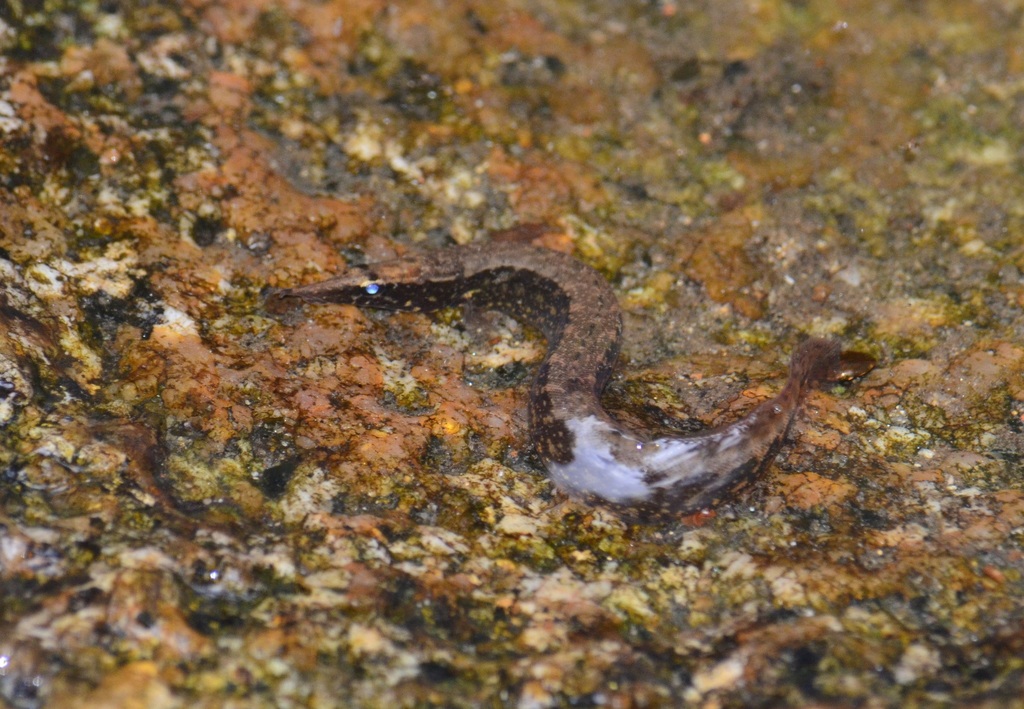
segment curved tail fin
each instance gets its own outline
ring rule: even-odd
[[[802,386],[812,385],[823,382],[848,380],[862,376],[871,370],[875,365],[875,359],[865,353],[854,351],[843,351],[838,341],[820,338],[811,338],[800,345],[791,358],[790,367],[790,379]]]

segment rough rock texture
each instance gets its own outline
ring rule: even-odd
[[[0,5],[0,704],[12,707],[585,706],[1024,706],[1024,632],[1024,12],[1017,2],[557,2],[553,0],[219,0],[92,2],[14,0]],[[879,357],[882,365],[861,383],[815,394],[779,459],[761,484],[716,512],[649,527],[561,499],[527,446],[524,385],[545,344],[528,327],[487,313],[379,314],[346,307],[310,307],[279,315],[264,310],[261,288],[292,285],[407,250],[491,238],[522,238],[576,254],[608,275],[627,312],[626,352],[606,400],[631,425],[713,424],[739,415],[779,388],[791,348],[805,335],[834,335]]]

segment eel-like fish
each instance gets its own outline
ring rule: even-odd
[[[620,308],[613,290],[598,272],[569,255],[521,244],[500,242],[456,246],[348,269],[344,274],[325,281],[291,289],[274,289],[267,297],[319,303],[343,303],[384,310],[431,311],[464,303],[504,312],[541,331],[548,343],[547,355],[535,375],[529,401],[531,441],[557,487],[572,497],[646,511],[686,514],[715,506],[765,468],[779,448],[805,394],[817,383],[858,377],[871,369],[875,360],[858,352],[842,352],[835,341],[815,338],[805,341],[792,356],[788,381],[778,394],[735,422],[688,436],[652,437],[628,430],[607,414],[599,399],[618,356],[622,329]]]

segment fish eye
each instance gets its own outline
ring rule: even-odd
[[[371,295],[376,295],[380,289],[380,285],[377,283],[371,282],[364,285],[364,290],[366,294]]]

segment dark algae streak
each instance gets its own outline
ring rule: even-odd
[[[874,360],[857,352],[842,352],[836,341],[813,338],[804,342],[792,356],[788,381],[778,394],[735,422],[689,436],[653,438],[624,428],[606,413],[599,400],[618,356],[622,329],[621,313],[613,290],[599,273],[569,255],[513,243],[488,243],[453,247],[350,269],[343,275],[312,285],[272,291],[268,296],[279,303],[294,298],[313,303],[342,303],[387,310],[430,311],[464,303],[505,312],[542,331],[549,348],[531,386],[529,419],[532,441],[558,489],[576,498],[652,512],[690,513],[714,506],[762,471],[777,451],[806,393],[818,383],[858,377],[871,369]]]

